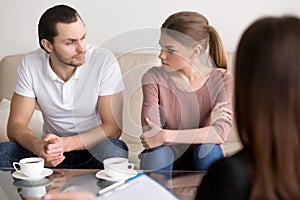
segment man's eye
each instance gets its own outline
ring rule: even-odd
[[[167,51],[171,53],[175,53],[176,51],[172,49],[167,49]]]
[[[69,45],[74,44],[76,42],[74,41],[70,40],[72,41],[67,41],[66,44]]]

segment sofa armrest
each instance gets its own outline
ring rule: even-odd
[[[6,99],[3,99],[0,103],[0,117],[1,121],[0,126],[0,142],[9,141],[7,135],[7,123],[9,115],[10,109],[10,101]],[[38,138],[40,138],[42,133],[43,121],[42,115],[41,111],[37,110],[35,110],[31,119],[29,123],[29,127],[33,132],[34,135]]]

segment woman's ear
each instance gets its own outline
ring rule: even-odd
[[[50,53],[52,50],[52,44],[47,40],[46,39],[42,39],[41,42],[41,44],[48,53]]]
[[[193,47],[192,52],[192,57],[197,57],[204,51],[203,47],[199,44],[197,44]]]

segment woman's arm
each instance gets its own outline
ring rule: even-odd
[[[226,138],[230,131],[232,124],[233,113],[232,112],[233,79],[232,75],[229,73],[225,73],[221,80],[218,80],[219,87],[217,88],[214,101],[215,105],[211,111],[210,118],[206,126],[193,129],[179,130],[161,129],[161,123],[159,105],[159,88],[157,83],[152,79],[152,77],[146,74],[143,78],[143,94],[144,96],[142,112],[143,135],[141,136],[141,140],[145,148],[153,148],[162,145],[167,145],[173,143],[198,144],[203,143],[212,143],[221,144],[225,142]]]
[[[220,144],[224,143],[224,139],[220,135],[215,128],[213,124],[217,121],[220,120],[224,121],[224,123],[231,123],[232,119],[232,111],[224,106],[229,103],[224,102],[219,104],[213,109],[211,119],[211,125],[201,128],[196,129],[178,130],[173,130],[163,129],[155,124],[148,118],[145,119],[145,122],[149,128],[145,131],[141,137],[141,141],[143,145],[146,149],[150,149],[162,145],[166,145],[180,143],[188,144],[211,143]]]

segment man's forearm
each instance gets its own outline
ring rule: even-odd
[[[108,138],[119,138],[121,135],[121,129],[118,128],[114,126],[102,124],[102,125],[96,127],[84,133],[79,134],[68,137],[64,137],[65,147],[65,151],[67,152],[75,150],[80,150],[89,149],[93,147],[99,143],[100,142]]]
[[[34,136],[32,131],[27,126],[15,123],[12,123],[8,125],[7,132],[8,137],[10,141],[15,142],[16,142],[23,147],[23,148],[36,154],[38,153],[34,147],[36,146],[35,144],[37,143],[39,139]]]

